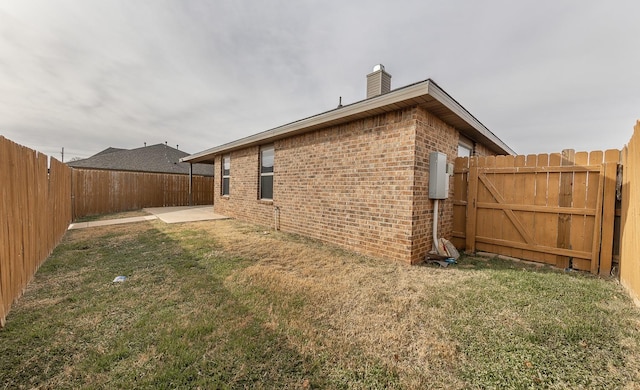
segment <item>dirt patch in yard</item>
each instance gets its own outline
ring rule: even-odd
[[[117,219],[121,219],[133,217],[139,217],[151,215],[143,210],[133,210],[131,211],[119,212],[115,213],[98,215],[86,216],[78,218],[74,222],[78,223],[79,222],[87,222],[108,220]]]

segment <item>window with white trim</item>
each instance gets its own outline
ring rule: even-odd
[[[275,154],[273,145],[269,145],[261,147],[260,152],[260,168],[259,191],[259,198],[265,200],[273,200],[273,188],[274,166],[274,160]]]
[[[222,183],[221,194],[224,196],[229,196],[230,192],[230,155],[223,155],[222,174]]]
[[[471,145],[465,142],[459,142],[458,149],[458,157],[471,157],[473,153],[473,145]]]

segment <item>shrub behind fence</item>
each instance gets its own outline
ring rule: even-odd
[[[66,231],[71,219],[71,171],[66,165],[52,158],[49,170],[47,156],[17,144],[0,136],[0,241],[0,326],[4,326],[6,316],[13,302],[21,295],[39,267],[53,250]]]

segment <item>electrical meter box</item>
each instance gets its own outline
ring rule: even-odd
[[[430,169],[429,176],[429,199],[447,199],[449,190],[449,179],[447,161],[447,155],[439,152],[431,152],[429,156],[429,165]]]

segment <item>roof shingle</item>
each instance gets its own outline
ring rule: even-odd
[[[163,144],[157,144],[129,150],[114,148],[108,148],[86,159],[74,161],[67,163],[70,167],[79,168],[144,172],[163,173],[188,174],[189,170],[189,164],[179,162],[180,159],[190,154]],[[213,176],[213,169],[212,165],[206,164],[193,164],[193,175]]]

